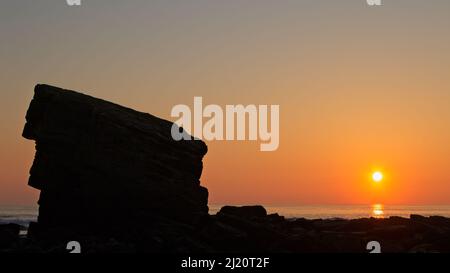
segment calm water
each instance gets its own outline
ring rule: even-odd
[[[0,207],[0,224],[13,223],[15,223],[24,226],[28,226],[31,221],[37,221],[38,209],[37,207],[12,206],[2,206],[4,207]]]
[[[410,214],[419,214],[425,216],[437,215],[450,217],[450,206],[386,206],[378,204],[376,205],[360,205],[338,206],[265,206],[269,213],[278,213],[288,218],[298,218],[303,217],[309,219],[341,218],[350,219],[368,217],[375,217],[379,218],[395,216],[409,217]],[[37,220],[38,211],[38,207],[0,207],[0,224],[11,223],[16,223],[24,226],[28,226],[29,222]],[[223,206],[219,205],[209,205],[210,210],[210,214],[215,214]]]
[[[381,218],[393,216],[397,216],[408,217],[412,214],[419,214],[425,216],[432,216],[436,215],[450,217],[450,206],[386,206],[379,204],[374,205],[349,205],[345,206],[341,205],[313,206],[265,206],[269,214],[270,213],[277,213],[288,218],[298,218],[303,217],[309,219],[341,218],[348,219],[371,217]],[[215,214],[222,207],[218,205],[210,205],[210,214]]]

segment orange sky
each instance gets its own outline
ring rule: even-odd
[[[12,1],[0,3],[0,32],[2,36],[0,72],[1,89],[0,112],[0,204],[35,204],[38,192],[26,185],[34,153],[34,143],[20,138],[25,116],[35,83],[46,83],[77,90],[168,119],[173,106],[179,103],[193,105],[193,96],[203,96],[204,104],[280,104],[280,148],[275,152],[261,153],[257,142],[210,142],[201,183],[210,190],[210,203],[244,204],[253,203],[284,205],[309,204],[450,204],[450,57],[449,2],[408,0],[385,1],[384,7],[368,7],[364,1],[258,1],[163,1],[86,1],[79,9],[47,1]],[[370,173],[375,169],[382,169],[387,177],[379,186],[370,181]]]

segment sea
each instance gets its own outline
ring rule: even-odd
[[[450,217],[450,205],[431,206],[407,205],[392,205],[374,204],[372,205],[313,205],[291,206],[278,206],[264,205],[268,213],[277,213],[288,218],[324,219],[351,219],[371,217],[380,218],[387,218],[391,216],[399,216],[408,218],[412,214],[417,214],[425,216],[441,216]],[[38,210],[38,206],[0,206],[0,224],[15,223],[25,227],[31,222],[37,221]],[[216,214],[223,205],[209,204],[209,214]]]
[[[38,206],[0,206],[0,224],[5,224],[14,223],[26,227],[28,226],[30,222],[34,222],[37,221],[38,210]]]
[[[264,205],[268,213],[277,213],[288,218],[324,219],[352,219],[372,217],[377,218],[387,218],[393,216],[397,216],[409,218],[410,214],[417,214],[425,216],[441,216],[450,217],[450,205],[433,206],[393,205],[374,204],[370,205],[319,205],[285,206],[278,206]],[[220,205],[209,205],[209,213],[214,214],[218,212],[222,206]]]

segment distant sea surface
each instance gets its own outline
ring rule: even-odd
[[[30,222],[34,222],[37,221],[38,207],[32,206],[34,207],[20,206],[0,206],[0,224],[15,223],[24,226],[28,226]]]
[[[350,219],[370,217],[383,218],[394,216],[408,217],[412,214],[417,214],[425,216],[433,216],[437,215],[441,216],[450,217],[450,205],[442,206],[414,206],[386,205],[376,204],[374,205],[350,205],[346,206],[340,205],[328,205],[324,206],[320,205],[312,206],[313,205],[301,206],[264,206],[269,213],[277,213],[288,218],[295,218],[320,219],[339,218]],[[38,211],[38,207],[12,206],[2,206],[0,209],[0,224],[15,223],[24,226],[28,226],[30,222],[37,220]],[[216,214],[223,205],[209,205],[209,214]]]
[[[336,218],[351,219],[371,217],[380,218],[387,218],[391,216],[399,216],[408,218],[412,214],[417,214],[425,216],[441,216],[450,217],[450,205],[442,206],[417,206],[389,205],[375,204],[373,205],[316,205],[294,206],[264,206],[269,213],[277,213],[288,218],[324,219]],[[209,205],[209,213],[214,214],[218,212],[222,206],[220,205]]]

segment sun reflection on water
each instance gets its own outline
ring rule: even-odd
[[[372,205],[372,214],[371,216],[375,218],[384,218],[384,206],[381,204],[376,204]]]

